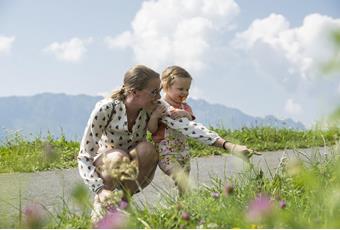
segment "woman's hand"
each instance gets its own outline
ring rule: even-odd
[[[170,111],[170,115],[172,119],[184,118],[183,117],[190,119],[188,120],[192,120],[192,117],[190,113],[182,109],[173,109],[171,110]]]
[[[155,109],[152,112],[151,117],[155,119],[158,119],[162,117],[167,114],[167,111],[165,106],[160,104],[158,105],[157,105]]]

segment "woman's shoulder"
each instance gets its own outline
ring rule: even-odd
[[[110,110],[117,106],[121,106],[121,104],[122,102],[118,100],[110,98],[104,98],[102,99],[96,103],[95,108],[95,110]]]

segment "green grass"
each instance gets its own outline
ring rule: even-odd
[[[334,145],[336,141],[340,139],[340,129],[332,128],[324,131],[320,130],[313,130],[299,131],[288,129],[277,129],[266,127],[261,128],[242,128],[244,129],[234,131],[221,129],[212,129],[215,131],[222,137],[234,143],[246,145],[248,147],[258,151],[270,151],[286,149],[307,148],[321,146],[329,146]],[[218,155],[221,154],[221,150],[213,147],[208,147],[192,139],[189,142],[192,156],[206,156],[214,154]]]
[[[56,139],[51,136],[43,139],[38,137],[30,141],[19,134],[15,134],[6,141],[0,146],[0,173],[15,172],[30,172],[54,169],[63,169],[75,167],[77,164],[76,159],[79,149],[79,143],[74,141],[68,141],[62,136]],[[283,149],[308,148],[318,146],[329,146],[334,145],[335,141],[340,139],[340,129],[333,128],[324,131],[318,130],[296,131],[288,129],[276,129],[275,128],[256,128],[250,129],[246,128],[234,131],[221,129],[214,129],[220,136],[232,142],[245,145],[258,151],[269,151]],[[218,155],[222,154],[221,149],[204,145],[190,138],[189,143],[191,154],[194,157],[214,155]]]
[[[252,166],[240,174],[226,180],[219,178],[213,178],[210,186],[202,186],[185,196],[172,198],[162,205],[157,205],[153,208],[139,207],[132,200],[126,212],[127,224],[120,227],[137,228],[248,228],[339,228],[340,224],[340,168],[340,148],[339,144],[337,149],[329,150],[327,156],[317,151],[310,160],[306,159],[302,161],[289,161],[282,164],[272,177],[264,175],[261,169]],[[77,212],[70,210],[66,205],[60,212],[48,212],[35,226],[42,228],[93,228],[90,219],[90,206],[91,202],[88,198],[88,190],[84,187],[77,187],[72,191],[72,196],[81,209]],[[248,214],[251,207],[251,202],[260,195],[269,199],[267,204],[254,209],[258,218],[250,218]],[[27,216],[24,212],[20,215],[22,219],[11,224],[0,224],[0,227],[22,228],[33,227],[27,224]],[[226,193],[225,184],[232,185],[234,189],[233,193]],[[286,208],[279,205],[282,200],[286,202]],[[163,197],[168,197],[167,192],[161,189]],[[190,218],[183,218],[183,213],[187,213]],[[213,192],[220,196],[212,196]]]

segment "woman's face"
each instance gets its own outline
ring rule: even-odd
[[[150,109],[154,108],[157,104],[157,101],[161,98],[160,93],[161,89],[160,84],[161,86],[161,82],[159,78],[154,78],[156,79],[149,80],[149,81],[144,89],[140,90],[138,90],[136,95],[140,105],[141,105],[142,108],[146,109]]]

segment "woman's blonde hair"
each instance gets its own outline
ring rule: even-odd
[[[159,80],[159,74],[153,70],[143,65],[136,65],[128,70],[125,74],[124,77],[123,86],[118,90],[113,91],[110,97],[114,99],[123,100],[125,99],[129,91],[134,90],[140,90],[144,89],[150,80],[158,78]]]
[[[191,75],[183,68],[178,66],[169,66],[162,72],[161,79],[163,89],[166,90],[173,84],[175,77],[187,78],[192,79]]]

